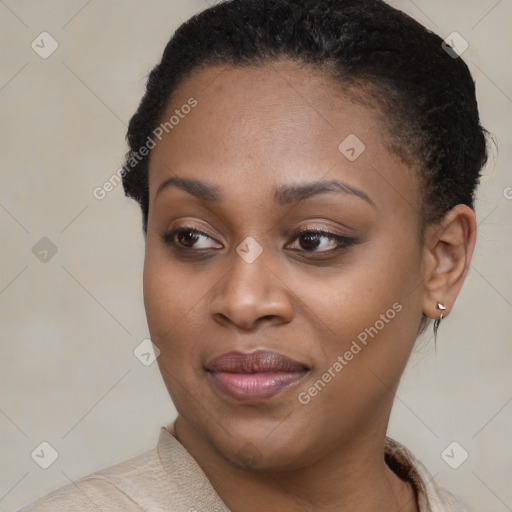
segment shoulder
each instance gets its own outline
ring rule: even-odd
[[[56,490],[21,509],[20,512],[62,512],[71,510],[79,512],[98,512],[98,510],[126,511],[139,510],[138,508],[132,508],[133,504],[129,502],[126,498],[116,492],[116,489],[109,483],[100,479],[95,479],[91,476]]]
[[[143,493],[147,486],[152,489],[162,480],[161,470],[156,449],[152,449],[143,454],[89,475],[56,490],[24,507],[20,512],[61,512],[71,510],[81,512],[98,512],[98,510],[120,511],[127,512],[136,511],[140,512],[141,508],[137,505],[136,500],[140,499],[144,500]]]
[[[55,491],[23,508],[20,512],[67,512],[71,510],[79,512],[96,512],[101,511],[118,512],[190,512],[196,510],[207,510],[211,512],[229,512],[211,485],[206,476],[195,460],[172,434],[162,426],[157,447],[138,456],[89,475]]]
[[[466,512],[466,510],[453,494],[444,487],[438,484],[425,465],[419,460],[405,446],[387,436],[385,446],[385,451],[386,461],[389,466],[398,476],[412,485],[416,493],[419,510],[419,512]]]
[[[415,468],[423,481],[425,486],[427,498],[431,508],[432,512],[466,512],[466,510],[460,501],[449,490],[438,483],[423,463],[417,459],[414,459]]]

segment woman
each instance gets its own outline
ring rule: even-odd
[[[172,427],[162,429],[156,449],[87,477],[36,502],[24,510],[271,511],[331,510],[413,512],[464,510],[405,447],[385,436],[395,392],[418,335],[431,323],[434,331],[451,311],[468,271],[476,239],[474,194],[486,156],[485,132],[480,125],[473,80],[461,57],[438,37],[404,14],[377,0],[230,0],[198,14],[178,29],[149,77],[146,92],[128,130],[129,151],[123,173],[124,189],[141,204],[145,239],[144,300],[152,342],[156,345],[161,373],[179,414]]]

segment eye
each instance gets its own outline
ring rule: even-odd
[[[347,248],[356,243],[355,239],[341,235],[317,229],[308,229],[300,232],[293,238],[293,242],[298,241],[301,248],[292,248],[292,250],[300,252],[327,253],[332,253]]]
[[[204,250],[222,248],[222,245],[219,244],[208,235],[194,228],[188,227],[181,227],[162,234],[161,237],[165,244],[179,250]]]
[[[292,239],[292,242],[298,242],[298,247],[287,246],[294,251],[301,252],[327,254],[335,252],[349,247],[356,244],[355,239],[334,233],[318,229],[308,229],[300,232]],[[194,228],[185,226],[160,234],[164,244],[178,251],[183,251],[190,252],[194,251],[201,252],[206,252],[212,249],[220,249],[224,247],[211,237],[205,233]]]

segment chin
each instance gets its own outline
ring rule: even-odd
[[[231,432],[237,432],[231,436],[224,430],[216,432],[206,433],[218,452],[228,461],[239,468],[254,471],[281,471],[301,468],[311,462],[311,447],[314,443],[314,439],[309,439],[298,431],[292,432],[289,425],[285,425],[286,421],[276,422],[271,426],[266,422],[261,422],[258,426],[253,420],[251,423],[241,424],[236,427],[233,423],[226,431]],[[302,432],[306,433],[311,431],[309,426],[305,425]],[[296,429],[300,428],[294,425]]]

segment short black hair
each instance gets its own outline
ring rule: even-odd
[[[147,145],[153,131],[159,126],[174,91],[193,70],[213,65],[260,66],[284,58],[315,67],[344,85],[370,91],[371,97],[380,107],[389,131],[388,148],[404,160],[419,169],[423,193],[423,204],[418,206],[424,226],[436,221],[457,204],[473,207],[481,170],[487,160],[486,130],[480,124],[474,82],[465,61],[444,45],[440,37],[404,13],[379,0],[228,0],[202,11],[181,25],[170,39],[159,62],[149,74],[145,93],[137,110],[130,121],[127,133],[129,148],[123,168],[123,183],[125,194],[140,203],[143,217],[143,232],[147,235],[149,200],[148,168],[151,151],[141,158],[138,150]]]

